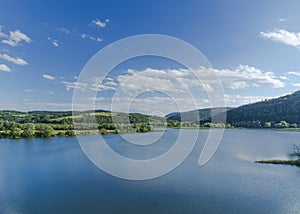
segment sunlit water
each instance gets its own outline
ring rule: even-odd
[[[208,130],[201,130],[198,141],[191,154],[180,166],[173,171],[159,178],[143,181],[132,181],[124,180],[108,175],[94,166],[85,156],[81,150],[76,138],[70,137],[57,137],[49,139],[16,140],[0,139],[0,214],[23,213],[73,213],[198,213],[300,213],[300,168],[290,166],[268,165],[254,163],[255,160],[265,159],[288,158],[294,144],[300,144],[300,132],[292,132],[265,130],[226,130],[220,146],[217,152],[205,166],[198,166],[197,162]],[[127,145],[119,135],[109,135],[103,136],[115,151],[132,158],[150,158],[162,154],[169,149],[176,139],[179,130],[168,129],[161,140],[150,147],[143,147],[136,145]],[[147,133],[145,134],[130,134],[135,139],[155,138],[158,133]],[[86,140],[92,139],[92,136],[80,136]],[[182,130],[186,132],[196,132],[196,130]]]

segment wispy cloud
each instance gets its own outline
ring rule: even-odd
[[[50,41],[53,46],[58,47],[59,47],[59,43],[56,39],[52,39],[51,37],[46,38]]]
[[[57,78],[53,76],[48,74],[43,74],[42,77],[49,80],[54,80]]]
[[[4,64],[0,64],[0,71],[9,72],[11,72],[11,70],[8,66]]]
[[[57,40],[53,40],[55,41],[52,41],[52,45],[56,47],[59,47],[59,44]]]
[[[83,33],[79,36],[83,39],[88,39],[98,42],[102,42],[102,38],[98,37],[97,38],[89,35],[85,33]]]
[[[0,25],[0,38],[7,38],[7,35],[2,31],[3,27],[3,26]]]
[[[1,37],[7,38],[3,40],[2,39],[2,43],[7,44],[13,47],[20,45],[22,45],[22,42],[30,43],[32,41],[30,37],[24,33],[23,34],[20,30],[10,31],[9,35],[4,34],[0,29],[1,35]]]
[[[292,75],[299,76],[300,76],[300,72],[291,71],[286,74]]]
[[[61,81],[61,83],[65,85],[67,91],[69,91],[71,89],[79,89],[83,91],[85,90],[88,85],[87,83],[75,82]]]
[[[289,78],[286,76],[279,76],[280,79],[284,80],[288,80]]]
[[[279,22],[283,22],[287,21],[287,18],[281,18],[277,21]]]
[[[62,27],[58,28],[59,31],[63,33],[68,34],[70,33],[70,29],[69,31],[68,29],[64,27]]]
[[[225,94],[225,101],[227,106],[238,106],[253,103],[261,101],[267,99],[271,99],[275,97],[265,96],[255,96],[247,95],[249,96],[233,95]]]
[[[67,81],[61,81],[61,82],[64,86],[65,84],[66,90],[70,91],[68,90],[72,89],[78,89],[82,91],[88,90],[93,91],[103,91],[112,90],[116,90],[118,85],[114,80],[109,80],[103,81],[103,78],[101,77],[93,77],[90,82],[81,82],[75,81],[71,82]]]
[[[17,65],[22,65],[20,66],[28,65],[28,62],[23,59],[16,57],[18,58],[14,58],[6,54],[0,54],[0,58],[4,59],[4,60],[8,61]]]
[[[24,91],[30,93],[34,91],[31,89],[24,89]]]
[[[293,83],[292,85],[295,87],[300,87],[300,83]]]
[[[290,32],[286,30],[282,29],[275,29],[277,30],[266,32],[260,32],[260,36],[261,36],[266,39],[270,39],[270,40],[288,45],[295,47],[299,47],[300,45],[300,33],[298,32]]]
[[[96,25],[98,27],[102,28],[106,27],[106,23],[107,23],[111,20],[107,19],[104,21],[99,20],[101,19],[96,19],[92,20],[92,23],[90,24]]]
[[[247,65],[241,65],[235,69],[221,69],[223,70],[214,69],[215,73],[217,74],[225,86],[231,89],[239,89],[253,87],[263,87],[268,86],[274,88],[280,88],[284,87],[285,84],[272,72],[266,72],[254,67]]]

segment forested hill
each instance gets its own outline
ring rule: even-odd
[[[190,111],[179,113],[171,113],[165,116],[167,119],[179,121],[184,122],[196,122],[200,120],[201,121],[206,121],[210,119],[211,117],[226,111],[230,109],[231,108],[225,108],[221,107],[223,108],[209,108],[201,109]]]
[[[276,123],[280,123],[281,121],[285,121],[291,124],[295,123],[299,125],[300,123],[300,91],[277,98],[266,100],[259,102],[251,104],[241,106],[227,111],[227,122],[231,124],[243,123],[248,122],[254,122],[252,121],[260,122],[262,126],[267,122]]]
[[[197,117],[198,116],[194,113],[198,113],[201,123],[202,124],[206,123],[211,121],[211,116],[216,118],[225,112],[227,113],[227,123],[237,127],[266,128],[274,127],[277,128],[295,127],[300,126],[300,90],[291,94],[272,99],[262,101],[251,104],[244,105],[236,108],[214,108],[214,112],[217,114],[211,115],[211,109],[202,109],[186,112],[181,113],[182,116],[180,118],[180,113],[173,114],[168,119],[184,122],[195,122]],[[186,120],[182,120],[183,117]]]

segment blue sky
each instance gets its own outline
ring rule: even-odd
[[[300,24],[300,1],[272,1],[262,0],[246,1],[207,1],[74,1],[22,1],[9,0],[0,2],[0,109],[33,110],[71,110],[72,97],[74,88],[81,87],[76,82],[81,70],[91,57],[107,45],[129,36],[144,34],[161,34],[176,37],[189,43],[200,50],[209,60],[223,84],[227,105],[235,106],[293,92],[300,89]],[[151,82],[147,75],[156,75],[157,71],[175,74],[174,70],[179,69],[177,64],[166,60],[151,57],[143,59],[136,59],[121,65],[113,70],[114,77],[98,95],[98,108],[109,109],[109,98],[120,85],[122,78],[145,72],[145,79]],[[140,96],[137,103],[145,102],[132,110],[147,113],[152,113],[156,111],[153,105],[160,108],[164,106],[163,114],[177,109],[167,104],[167,99],[157,93]],[[207,107],[207,98],[199,98],[198,107]],[[98,77],[94,84],[101,84],[102,77]],[[184,80],[187,84],[192,81],[187,75]],[[140,87],[141,81],[131,83]],[[128,68],[134,71],[128,74]],[[190,110],[187,105],[185,110]]]

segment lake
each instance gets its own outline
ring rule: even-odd
[[[197,162],[208,132],[207,130],[200,130],[197,142],[189,157],[176,169],[165,175],[151,180],[137,181],[124,180],[105,173],[92,164],[82,151],[75,137],[55,137],[48,139],[21,139],[17,140],[5,139],[0,140],[0,214],[64,213],[147,213],[274,213],[300,213],[300,168],[291,166],[269,165],[254,163],[255,160],[266,159],[287,159],[292,150],[293,144],[300,144],[300,132],[267,130],[233,129],[226,129],[220,147],[210,161],[205,166],[199,166]],[[104,135],[105,139],[112,148],[122,154],[132,158],[138,149],[140,157],[149,158],[159,155],[168,150],[177,137],[179,130],[168,129],[160,140],[146,151],[137,145],[126,145],[120,135]],[[136,139],[142,139],[154,137],[159,133],[154,133],[127,134]],[[93,136],[79,136],[85,140],[93,139]],[[181,130],[185,132],[195,132],[198,130]]]

